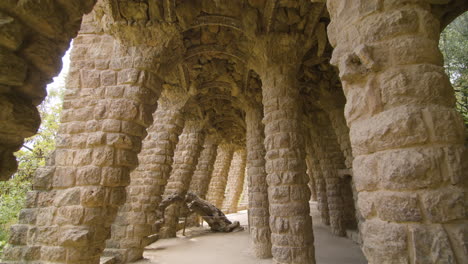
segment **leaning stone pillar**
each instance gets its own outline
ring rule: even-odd
[[[311,158],[308,154],[306,157],[307,173],[308,177],[309,175],[309,186],[311,193],[311,200],[313,201],[317,201],[316,182],[314,177],[312,161],[312,156]]]
[[[153,124],[148,130],[148,136],[144,139],[142,149],[138,156],[139,165],[130,175],[130,184],[127,188],[127,202],[120,209],[117,217],[112,226],[112,233],[111,238],[107,241],[105,255],[116,256],[120,263],[130,262],[142,258],[143,248],[158,238],[154,236],[157,231],[154,225],[157,219],[156,210],[162,198],[162,196],[172,169],[173,158],[178,139],[184,125],[184,120],[181,111],[185,101],[180,95],[179,100],[171,100],[165,96],[158,101],[159,105],[153,116],[155,120]]]
[[[5,261],[13,260],[22,263],[98,263],[106,241],[110,234],[111,226],[119,207],[125,200],[125,188],[128,184],[130,171],[136,167],[142,139],[146,136],[146,129],[152,122],[152,114],[155,109],[161,86],[153,72],[154,58],[159,50],[147,47],[122,47],[120,42],[98,30],[94,31],[90,15],[82,24],[86,32],[81,32],[75,40],[71,56],[71,65],[63,107],[60,127],[57,138],[55,156],[49,165],[38,170],[34,179],[33,190],[28,195],[26,208],[21,211],[19,224],[13,226],[10,240],[11,246],[5,250]],[[138,70],[132,65],[139,65]]]
[[[327,4],[331,15],[331,23],[328,30],[331,43],[335,48],[332,63],[338,66],[346,98],[345,116],[350,129],[350,139],[354,156],[353,169],[358,197],[358,209],[365,219],[361,229],[364,253],[370,263],[467,263],[466,239],[468,231],[467,206],[467,149],[464,145],[465,133],[462,119],[455,109],[454,92],[442,66],[442,57],[438,49],[440,22],[431,12],[430,1],[415,0],[409,5],[404,1],[353,1],[329,0]]]
[[[262,123],[263,114],[260,106],[246,109],[246,136],[248,185],[250,228],[250,232],[252,240],[254,254],[259,258],[267,258],[271,257],[271,233],[269,223],[269,210],[267,177],[265,167],[264,125]]]
[[[202,199],[206,199],[206,196],[211,179],[215,161],[216,158],[219,139],[217,137],[210,135],[206,136],[200,156],[190,184],[189,191],[195,194]],[[195,226],[199,224],[198,217],[196,214],[191,214],[188,219],[188,226]]]
[[[309,180],[306,174],[305,153],[305,142],[301,126],[302,120],[300,106],[299,86],[297,78],[297,73],[301,57],[301,47],[295,45],[296,39],[278,35],[279,39],[273,38],[269,40],[276,43],[266,43],[265,64],[260,74],[263,83],[262,88],[264,112],[266,160],[266,167],[270,208],[270,222],[273,259],[278,263],[315,263],[312,224],[309,207],[310,191],[307,184]]]
[[[234,149],[232,145],[228,144],[222,144],[218,146],[216,161],[215,162],[212,176],[207,195],[207,200],[215,206],[221,208],[224,199],[224,195],[227,181],[228,174],[230,169],[231,162],[233,157]]]
[[[326,185],[319,159],[320,159],[319,151],[316,148],[312,142],[310,146],[308,146],[310,155],[309,163],[310,167],[310,171],[315,183],[317,200],[317,208],[320,214],[322,223],[325,225],[330,225],[330,219],[328,207],[328,202],[326,189]]]
[[[241,193],[242,193],[245,175],[246,161],[246,153],[245,149],[239,149],[234,153],[233,160],[231,164],[231,168],[229,173],[228,178],[225,195],[226,197],[223,203],[223,212],[228,214],[237,212],[237,208],[238,206]]]
[[[188,191],[193,174],[196,167],[201,150],[204,138],[204,134],[203,130],[205,122],[197,120],[185,121],[185,126],[182,133],[179,138],[179,142],[174,155],[173,169],[164,193],[164,197],[175,194],[185,195]],[[165,223],[160,232],[161,238],[167,238],[176,236],[178,220],[181,206],[176,203],[167,207],[165,213]]]

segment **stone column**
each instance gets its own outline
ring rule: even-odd
[[[299,85],[296,77],[301,55],[296,54],[298,47],[294,38],[288,39],[284,36],[277,40],[273,37],[270,41],[284,45],[276,48],[277,44],[267,43],[267,49],[275,48],[266,53],[267,60],[261,74],[264,111],[266,162],[266,167],[270,208],[270,221],[272,248],[273,259],[278,263],[315,263],[312,224],[309,207],[310,191],[307,185],[309,180],[306,174],[305,153],[305,142],[301,126],[302,116],[299,93]]]
[[[237,208],[238,206],[241,193],[242,193],[245,175],[246,161],[246,153],[245,149],[239,149],[234,153],[229,174],[225,193],[225,199],[223,203],[223,212],[228,214],[237,212]]]
[[[172,167],[174,153],[179,137],[184,125],[184,121],[181,111],[184,100],[177,102],[166,100],[168,98],[162,98],[158,101],[159,105],[157,110],[153,116],[155,121],[152,126],[148,129],[148,136],[144,139],[142,149],[138,156],[139,165],[130,175],[131,180],[130,184],[127,188],[127,201],[125,205],[120,208],[118,215],[112,227],[112,233],[111,238],[107,242],[106,255],[116,256],[121,263],[133,261],[142,258],[143,248],[158,238],[154,235],[157,231],[154,224],[157,219],[156,210],[162,198]]]
[[[218,143],[218,139],[212,136],[207,136],[204,143],[196,169],[193,175],[189,190],[199,196],[200,198],[205,199],[211,179],[214,167],[215,160],[217,155]]]
[[[313,201],[317,201],[317,196],[316,185],[313,170],[314,169],[312,163],[313,162],[312,159],[313,158],[308,155],[306,157],[307,173],[308,177],[309,175],[309,186],[311,193],[311,200]]]
[[[222,144],[218,146],[218,147],[216,160],[214,166],[213,172],[208,190],[207,196],[207,200],[218,208],[221,208],[224,199],[224,195],[229,171],[231,163],[233,157],[234,149],[232,145],[226,144]]]
[[[112,37],[94,29],[91,15],[83,23],[83,29],[74,41],[74,47],[71,53],[71,64],[64,101],[60,127],[57,138],[54,159],[50,165],[39,169],[34,179],[34,188],[28,195],[26,208],[21,211],[19,224],[12,227],[10,242],[13,246],[5,250],[5,261],[14,260],[23,263],[27,262],[82,263],[98,263],[106,241],[110,234],[111,225],[116,215],[119,207],[125,200],[125,188],[128,184],[130,171],[136,167],[142,139],[146,136],[146,129],[152,122],[152,114],[155,109],[161,86],[156,77],[152,73],[158,49],[146,47],[124,47]],[[139,65],[138,70],[132,65]]]
[[[246,131],[247,167],[249,206],[250,230],[253,246],[254,254],[259,258],[268,258],[272,256],[271,251],[271,233],[269,225],[269,210],[267,177],[265,169],[265,155],[266,153],[264,143],[264,125],[261,123],[263,116],[261,107],[246,109]]]
[[[203,127],[204,129],[204,122],[199,120],[191,121],[185,121],[185,126],[182,133],[179,138],[179,142],[176,149],[174,156],[173,170],[164,193],[164,197],[174,194],[178,194],[185,195],[189,188],[192,177],[196,167],[201,150],[204,138]],[[165,209],[165,223],[160,232],[161,239],[162,238],[176,237],[177,226],[179,217],[180,204],[172,204]]]
[[[246,181],[244,178],[243,188],[242,186],[242,191],[239,202],[238,206],[237,211],[246,210],[248,209],[249,200],[248,187],[249,189],[248,178]],[[248,174],[247,167],[248,166],[245,166],[245,170],[244,174],[246,178]]]
[[[322,223],[325,225],[330,225],[330,219],[328,207],[328,202],[326,189],[326,185],[322,170],[320,166],[319,156],[319,152],[311,142],[312,146],[308,146],[310,155],[311,157],[309,161],[310,169],[311,174],[315,182],[317,201],[317,208],[320,214]]]
[[[312,144],[315,149],[315,155],[318,160],[323,178],[325,182],[328,211],[331,229],[333,234],[340,236],[345,236],[344,215],[344,205],[341,193],[341,186],[342,180],[338,174],[338,170],[345,169],[344,157],[341,151],[331,124],[330,120],[325,112],[317,112],[313,117],[313,124],[310,131]]]
[[[216,158],[219,139],[217,137],[208,135],[205,139],[202,151],[201,151],[199,159],[190,184],[189,191],[194,193],[203,199],[206,199],[206,196],[211,179],[214,167],[215,160]],[[188,226],[196,226],[199,224],[198,217],[196,214],[190,214],[188,221]]]
[[[331,15],[331,23],[328,29],[330,42],[335,47],[331,63],[338,66],[346,98],[345,116],[350,129],[350,138],[354,157],[353,166],[354,178],[358,195],[358,209],[366,220],[362,224],[363,251],[370,264],[382,263],[467,263],[466,236],[468,230],[466,195],[467,191],[467,151],[464,145],[465,133],[462,119],[455,109],[454,92],[442,66],[442,57],[438,49],[440,23],[431,12],[430,1],[412,1],[412,5],[407,5],[407,1],[352,1],[330,0],[326,3]]]

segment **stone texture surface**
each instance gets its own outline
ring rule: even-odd
[[[403,0],[310,0],[287,1],[265,0],[220,1],[206,0],[195,1],[93,0],[7,0],[0,3],[0,179],[6,179],[17,169],[13,153],[21,147],[24,138],[33,135],[40,123],[36,107],[46,95],[45,86],[60,69],[60,58],[80,29],[75,39],[56,152],[34,177],[34,190],[29,193],[18,224],[12,228],[11,245],[6,249],[4,263],[98,263],[107,238],[107,254],[117,257],[113,261],[123,262],[140,258],[144,246],[155,239],[154,211],[166,189],[184,192],[192,188],[218,207],[222,207],[227,182],[238,183],[233,196],[229,195],[225,205],[231,208],[241,191],[242,166],[247,166],[251,236],[257,257],[273,256],[275,263],[314,263],[313,231],[309,212],[310,186],[314,186],[322,221],[340,236],[353,220],[362,235],[362,249],[370,263],[466,263],[468,258],[466,244],[467,222],[466,199],[468,171],[465,127],[454,107],[453,89],[444,71],[438,45],[439,32],[457,15],[468,9],[467,1]],[[199,136],[182,136],[179,150],[174,150],[185,121],[195,117],[208,126]],[[246,148],[248,165],[237,166],[233,159],[233,150]],[[202,147],[203,133],[217,137],[216,143]],[[173,166],[174,181],[165,188]],[[240,176],[228,179],[229,171]],[[355,205],[357,218],[350,208]]]
[[[265,165],[265,146],[260,143],[264,141],[264,127],[261,121],[263,118],[261,107],[250,107],[246,112],[247,136],[247,168],[249,204],[249,221],[250,231],[252,238],[253,249],[256,256],[260,258],[266,258],[271,257],[271,233],[269,225],[269,202],[267,188],[267,183]]]
[[[185,126],[183,131],[179,138],[179,142],[174,154],[173,170],[167,184],[163,197],[167,197],[175,194],[183,196],[186,194],[189,189],[193,174],[197,165],[204,138],[203,128],[205,124],[199,120],[194,121],[190,120],[185,122]],[[167,207],[164,214],[165,224],[160,231],[160,237],[163,238],[175,237],[181,209],[180,203],[175,203]]]
[[[223,202],[222,211],[226,213],[234,213],[238,211],[238,207],[243,189],[244,185],[245,172],[246,166],[246,153],[245,149],[240,149],[234,153],[230,168],[230,171],[228,175],[228,180],[226,185],[225,198]]]
[[[142,144],[142,150],[138,156],[139,165],[130,175],[130,183],[127,189],[127,201],[120,209],[116,219],[112,227],[112,233],[111,238],[107,241],[105,254],[109,256],[115,256],[121,262],[132,261],[142,257],[143,248],[153,241],[150,237],[157,231],[154,225],[157,218],[156,210],[161,200],[168,180],[172,170],[174,152],[184,125],[184,119],[181,110],[181,106],[176,102],[171,102],[161,97],[157,111],[153,114],[154,120],[158,120],[152,126],[148,128],[148,135],[144,140]]]
[[[218,146],[216,159],[207,195],[206,199],[216,207],[220,208],[224,200],[224,196],[227,182],[228,175],[230,170],[231,162],[233,158],[234,150],[234,146],[230,145],[223,144]]]
[[[361,230],[363,241],[363,250],[369,263],[462,263],[468,261],[468,254],[460,250],[460,245],[456,240],[466,223],[466,185],[456,179],[462,174],[457,170],[447,170],[442,168],[463,167],[466,162],[448,157],[445,153],[449,152],[460,158],[466,153],[462,123],[453,107],[454,100],[449,81],[443,72],[440,53],[437,49],[440,23],[436,12],[431,13],[431,1],[415,1],[411,7],[405,5],[405,1],[361,1],[358,5],[332,0],[327,2],[332,21],[328,29],[331,43],[335,46],[332,62],[339,67],[347,102],[344,115],[350,128],[350,140],[355,158],[353,163],[355,183],[358,194],[358,208],[364,219]],[[451,233],[446,231],[448,226],[457,227],[459,231]]]

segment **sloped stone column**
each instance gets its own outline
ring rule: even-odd
[[[105,254],[115,256],[122,263],[136,260],[142,257],[144,247],[153,242],[156,237],[150,237],[158,231],[154,225],[157,218],[156,209],[161,201],[172,167],[174,152],[184,125],[184,120],[181,111],[184,102],[175,102],[160,98],[158,108],[153,115],[155,121],[152,126],[148,129],[148,136],[143,140],[142,150],[138,155],[139,166],[130,175],[130,184],[127,188],[127,202],[120,209],[115,221],[112,226],[112,232],[111,239],[107,240]]]
[[[244,183],[246,163],[246,153],[245,149],[240,149],[235,152],[233,158],[231,165],[230,171],[228,175],[228,179],[226,188],[225,197],[226,197],[223,203],[223,212],[228,214],[237,212],[237,208],[239,203],[240,196],[242,192]]]
[[[206,196],[211,179],[214,167],[215,159],[216,159],[219,139],[217,137],[210,135],[206,136],[200,156],[190,184],[189,191],[192,192],[202,199],[206,199]],[[187,224],[189,226],[195,226],[199,225],[198,217],[196,214],[192,214],[188,217]]]
[[[17,263],[34,262],[77,263],[99,263],[99,258],[104,248],[105,240],[110,236],[110,227],[117,213],[118,208],[125,200],[125,187],[129,182],[130,171],[137,166],[137,154],[140,150],[142,140],[146,134],[146,129],[152,122],[152,113],[155,109],[161,86],[154,75],[150,73],[155,53],[152,48],[138,47],[124,47],[112,37],[93,30],[92,20],[88,18],[83,24],[83,29],[74,41],[74,46],[71,56],[71,69],[69,75],[54,159],[50,165],[39,169],[34,179],[34,190],[28,194],[26,209],[22,210],[20,216],[20,224],[13,226],[10,242],[13,246],[5,250],[5,261],[12,260]],[[138,70],[132,65],[139,65]]]
[[[60,71],[62,66],[61,61],[62,56],[69,47],[71,39],[76,36],[80,26],[79,22],[84,14],[90,12],[96,2],[92,0],[78,0],[71,3],[64,1],[49,1],[40,3],[30,0],[28,1],[1,1],[0,6],[0,107],[0,180],[7,180],[17,170],[17,160],[12,154],[21,148],[25,138],[33,136],[37,131],[41,121],[36,106],[40,104],[47,95],[46,86]]]
[[[306,160],[307,170],[307,174],[309,177],[309,186],[311,193],[311,200],[313,201],[317,201],[316,180],[315,182],[315,180],[313,171],[312,158],[307,153]]]
[[[164,197],[175,194],[185,195],[187,192],[200,155],[204,138],[204,134],[203,130],[204,126],[204,122],[198,120],[194,121],[186,121],[183,131],[179,138],[179,142],[174,155],[173,169],[164,193]],[[176,237],[177,225],[180,213],[180,204],[175,203],[167,207],[165,213],[165,224],[161,229],[160,234],[161,238]]]
[[[217,155],[218,143],[219,139],[212,136],[207,136],[205,139],[202,150],[199,157],[196,169],[193,175],[189,190],[194,193],[200,198],[205,199],[211,179],[214,167],[215,160]]]
[[[325,187],[326,195],[326,202],[328,215],[332,232],[336,235],[341,236],[345,236],[344,215],[344,207],[343,198],[341,194],[341,188],[342,180],[338,174],[338,170],[345,169],[345,164],[344,157],[341,151],[334,131],[328,116],[325,112],[319,112],[314,115],[314,122],[309,132],[311,133],[311,144],[315,158],[317,159],[317,163],[311,165],[318,165],[318,168],[325,183],[319,182],[322,184],[321,188]],[[322,211],[324,204],[320,203],[319,207]],[[324,217],[326,217],[325,212],[321,212]],[[322,192],[320,195],[324,195]]]
[[[296,54],[290,54],[289,49],[285,47],[286,50],[278,49],[274,55],[268,53],[267,57],[272,57],[261,74],[264,111],[266,162],[266,167],[270,208],[270,222],[273,259],[278,263],[315,263],[312,224],[309,207],[310,191],[307,184],[309,180],[306,174],[305,153],[305,142],[301,127],[301,116],[299,94],[299,86],[296,76],[298,65],[293,64],[297,61]],[[293,38],[286,43],[284,39],[279,42],[292,44]]]
[[[346,98],[345,116],[350,129],[350,137],[354,158],[353,164],[354,178],[358,194],[358,209],[365,219],[362,225],[363,251],[370,264],[384,263],[467,263],[466,236],[468,230],[466,207],[467,151],[464,145],[465,133],[462,119],[456,111],[454,93],[442,66],[442,57],[438,49],[438,40],[440,32],[440,23],[431,12],[430,1],[412,1],[411,5],[406,5],[407,1],[353,1],[330,0],[326,3],[331,15],[331,23],[328,29],[331,44],[335,46],[332,63],[338,66]]]
[[[328,206],[328,202],[326,188],[326,183],[323,174],[321,166],[320,168],[319,153],[320,153],[316,148],[316,146],[312,144],[308,146],[310,158],[308,158],[309,171],[314,179],[317,201],[317,208],[320,214],[322,223],[325,225],[330,225],[330,219]]]
[[[267,258],[271,257],[271,233],[269,223],[269,210],[267,177],[265,169],[265,160],[264,131],[262,109],[259,107],[246,109],[246,120],[247,168],[249,204],[250,232],[253,245],[254,254],[260,258]]]
[[[240,198],[238,206],[237,211],[246,210],[248,209],[249,201],[248,186],[249,186],[248,182],[249,181],[244,179],[244,181]],[[247,170],[247,166],[245,166],[245,170],[244,174],[246,178],[248,174]]]
[[[207,200],[215,206],[221,208],[224,199],[224,195],[231,163],[234,153],[234,149],[232,145],[226,144],[222,144],[218,146],[216,160],[214,166],[213,172],[208,190],[207,196]]]

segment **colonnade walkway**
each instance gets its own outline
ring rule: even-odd
[[[186,231],[185,237],[179,232],[176,238],[164,239],[157,241],[146,248],[144,254],[145,259],[133,263],[136,264],[217,264],[221,263],[226,264],[272,264],[274,260],[270,259],[261,260],[254,257],[250,249],[250,244],[247,223],[247,211],[240,211],[239,213],[227,215],[231,221],[235,220],[239,221],[245,227],[244,231],[232,233],[211,233],[205,222],[204,227],[196,228],[192,228]],[[365,264],[367,262],[358,245],[349,239],[335,236],[330,232],[328,227],[320,223],[319,217],[313,210],[312,214],[313,218],[313,225],[315,240],[316,264]]]

